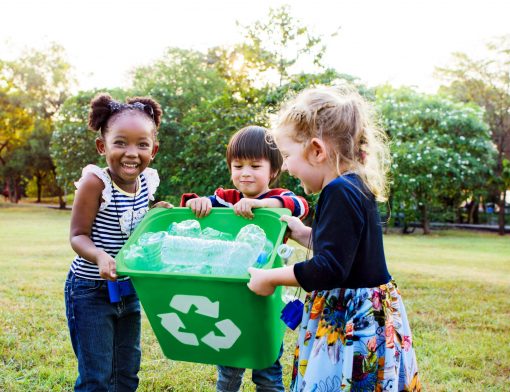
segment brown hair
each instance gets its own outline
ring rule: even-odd
[[[231,138],[227,146],[226,157],[227,163],[230,171],[232,161],[235,159],[266,159],[270,162],[271,174],[271,183],[279,176],[283,162],[282,157],[270,133],[266,128],[258,126],[248,126],[236,132]]]
[[[148,97],[134,97],[126,99],[126,103],[122,103],[113,99],[108,93],[99,93],[91,100],[88,124],[90,129],[94,131],[100,131],[103,137],[107,131],[109,123],[118,115],[127,111],[137,111],[151,120],[154,124],[154,137],[156,137],[158,128],[161,121],[162,112],[161,107],[158,102]]]
[[[355,90],[349,87],[338,88],[326,87],[320,87],[305,90],[281,109],[274,133],[280,132],[283,127],[290,125],[292,129],[290,137],[307,148],[312,138],[318,138],[324,141],[327,147],[328,156],[338,175],[342,174],[341,167],[348,171],[356,172],[378,201],[385,201],[387,197],[387,188],[386,179],[389,163],[389,154],[386,135],[374,122],[370,106]]]

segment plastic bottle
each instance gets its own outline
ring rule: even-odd
[[[250,224],[245,226],[241,229],[236,237],[236,241],[248,243],[252,248],[254,253],[258,256],[264,248],[266,241],[266,235],[263,229],[258,226],[254,224]]]
[[[180,222],[174,222],[169,226],[168,231],[169,235],[188,237],[196,238],[200,237],[201,233],[201,228],[200,224],[198,220],[187,220]]]
[[[150,232],[142,234],[138,240],[138,244],[143,248],[143,252],[145,257],[145,270],[160,270],[162,266],[161,259],[161,249],[167,235],[168,234],[164,231],[154,233],[150,233]]]
[[[201,238],[208,239],[215,239],[227,241],[232,241],[235,239],[234,238],[231,234],[223,232],[220,231],[209,227],[207,227],[202,231]]]
[[[295,249],[292,247],[286,244],[281,244],[277,249],[277,254],[281,257],[285,264],[287,264]]]

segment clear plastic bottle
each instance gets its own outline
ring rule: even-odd
[[[208,227],[202,231],[201,238],[208,239],[217,239],[227,241],[232,241],[235,239],[234,238],[231,234],[224,232]]]
[[[133,244],[127,249],[123,251],[124,261],[126,266],[131,269],[135,270],[139,270],[144,268],[144,254],[143,249],[140,245]]]
[[[265,245],[266,239],[266,235],[263,229],[254,224],[250,224],[245,226],[241,229],[236,237],[236,241],[248,243],[252,248],[254,253],[258,256],[263,249]]]
[[[161,256],[161,250],[167,234],[164,230],[159,232],[153,233],[149,232],[142,234],[138,240],[138,245],[142,247],[145,258],[145,269],[154,271],[162,269]]]
[[[201,234],[201,229],[200,222],[197,220],[191,219],[193,220],[187,220],[180,222],[174,222],[169,226],[168,231],[169,235],[188,237],[199,238]]]

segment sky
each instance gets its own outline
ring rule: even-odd
[[[323,35],[328,49],[325,58],[325,65],[355,76],[370,86],[390,82],[393,86],[408,85],[425,92],[435,92],[440,83],[434,76],[434,67],[451,65],[453,52],[464,52],[477,59],[485,56],[485,43],[498,36],[510,34],[510,1],[506,0],[327,0],[301,1],[259,0],[255,1],[237,0],[189,0],[185,1],[159,0],[18,0],[1,2],[0,11],[0,59],[12,59],[18,56],[23,48],[44,49],[51,40],[65,47],[81,89],[129,86],[129,71],[137,66],[149,64],[163,54],[168,46],[202,50],[219,45],[231,45],[242,40],[241,29],[235,24],[247,25],[266,16],[270,7],[289,3],[293,16],[314,33]],[[338,28],[337,37],[328,38]]]

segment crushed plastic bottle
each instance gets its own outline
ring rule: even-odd
[[[242,228],[234,240],[231,234],[222,232],[212,228],[206,228],[202,231],[198,220],[189,220],[178,223],[173,223],[169,228],[168,232],[163,231],[154,233],[150,232],[142,234],[138,240],[137,244],[131,246],[124,254],[127,267],[140,270],[222,275],[242,275],[246,273],[248,267],[253,266],[261,267],[269,261],[274,248],[273,244],[267,239],[264,230],[256,225],[250,224]]]
[[[162,267],[161,260],[161,253],[162,245],[164,241],[167,236],[167,232],[162,231],[154,233],[150,233],[150,232],[142,234],[138,240],[138,245],[143,248],[144,255],[146,267],[149,270],[158,270]]]
[[[201,234],[201,238],[208,239],[215,239],[227,241],[232,241],[235,239],[234,238],[231,234],[223,232],[220,231],[209,227],[208,227],[203,230]]]
[[[136,270],[143,269],[143,264],[144,252],[142,247],[138,245],[134,244],[129,247],[128,249],[124,250],[124,262],[128,268]]]
[[[258,226],[254,224],[250,224],[245,226],[241,229],[237,235],[235,240],[239,242],[244,242],[250,245],[254,253],[257,257],[261,253],[264,248],[266,240],[266,235],[263,229]]]
[[[175,236],[191,237],[196,238],[200,237],[201,233],[201,228],[200,224],[198,220],[192,220],[186,220],[178,223],[174,222],[169,226],[168,231],[169,234]]]

